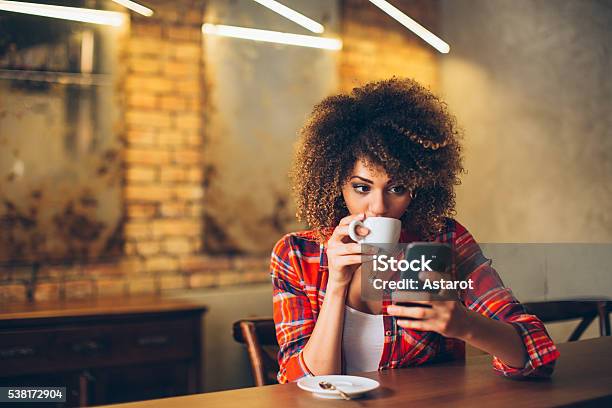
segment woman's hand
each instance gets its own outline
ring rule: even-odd
[[[454,300],[410,300],[410,303],[420,304],[423,306],[404,306],[395,304],[387,307],[387,312],[391,315],[398,317],[397,324],[401,327],[414,330],[431,331],[436,332],[446,337],[465,339],[469,333],[470,317],[470,313],[458,299]],[[440,280],[444,275],[434,272],[422,272],[418,275],[420,280],[430,279],[431,280]],[[444,290],[438,295],[447,299],[450,297],[456,297],[456,295]]]
[[[351,215],[343,218],[335,229],[327,244],[328,269],[329,273],[328,284],[331,283],[340,286],[348,286],[356,269],[366,260],[373,259],[369,252],[362,252],[362,245],[351,240],[349,236],[348,229],[349,224],[354,220],[363,220],[366,216],[363,214]],[[356,233],[361,236],[365,236],[369,233],[368,229],[359,225],[356,229]]]

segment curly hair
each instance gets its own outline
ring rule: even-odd
[[[314,107],[312,114],[300,133],[290,175],[297,206],[296,218],[316,230],[321,243],[328,238],[324,230],[337,225],[341,219],[349,214],[342,195],[342,187],[348,180],[356,162],[362,159],[370,168],[383,168],[390,179],[402,182],[416,194],[401,218],[402,224],[426,239],[431,239],[442,231],[445,225],[445,218],[455,215],[455,200],[454,185],[460,184],[459,174],[463,172],[460,141],[461,135],[454,117],[448,112],[446,104],[414,80],[394,78],[371,83],[353,89],[351,93],[328,97]]]

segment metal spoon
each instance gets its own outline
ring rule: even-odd
[[[350,396],[332,384],[326,381],[321,381],[320,383],[319,381],[319,386],[323,389],[330,390],[334,390],[339,392],[343,399],[347,400],[351,400]]]

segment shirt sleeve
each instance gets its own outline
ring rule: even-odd
[[[302,354],[303,349],[311,335],[315,324],[311,307],[308,299],[302,288],[301,270],[297,253],[291,247],[289,236],[284,236],[275,246],[271,255],[270,272],[273,289],[273,315],[277,340],[280,347],[278,355],[279,369],[277,379],[279,383],[293,382],[303,377],[313,375],[305,364]]]
[[[528,356],[528,360],[524,367],[512,367],[506,364],[497,357],[493,356],[493,368],[495,372],[506,377],[547,377],[551,375],[559,353],[541,320],[535,316],[527,313],[526,309],[514,296],[509,288],[504,287],[503,283],[497,272],[492,266],[492,260],[486,258],[470,233],[457,222],[455,248],[457,256],[457,267],[458,275],[463,279],[473,279],[473,289],[468,289],[460,293],[460,298],[468,308],[492,319],[503,321],[512,325],[521,337]]]

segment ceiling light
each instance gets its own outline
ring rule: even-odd
[[[205,34],[222,36],[259,41],[292,45],[333,50],[340,50],[342,47],[342,41],[338,39],[318,37],[257,29],[233,26],[210,24],[206,23],[202,25],[202,30]]]
[[[288,19],[313,32],[318,33],[323,33],[324,29],[323,25],[282,4],[277,1],[273,0],[252,0],[264,6]]]
[[[144,16],[149,17],[153,15],[154,14],[153,10],[135,2],[130,0],[112,0],[112,1],[129,9]]]
[[[115,26],[120,26],[124,20],[124,15],[118,12],[81,8],[42,4],[13,1],[0,0],[0,10],[19,13],[41,16],[82,22]]]
[[[385,0],[369,0],[371,2],[417,35],[432,46],[442,53],[448,53],[450,49],[449,45],[441,39],[422,26]]]

